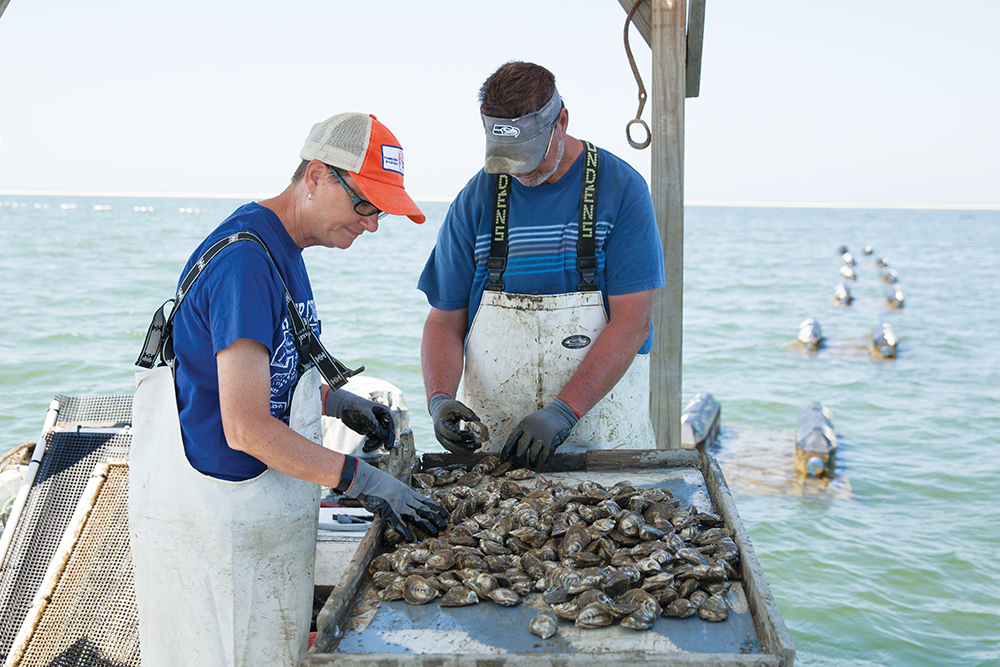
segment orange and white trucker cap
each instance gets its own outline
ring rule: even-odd
[[[425,216],[403,188],[404,171],[403,149],[395,137],[374,115],[359,113],[341,113],[333,116],[313,126],[300,152],[300,158],[304,160],[319,160],[330,166],[344,169],[350,173],[365,198],[381,210],[394,215],[406,215],[416,223],[424,223]]]

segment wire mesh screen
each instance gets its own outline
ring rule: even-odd
[[[110,457],[127,459],[131,431],[96,433],[67,430],[49,432],[45,437],[46,449],[20,518],[16,524],[0,577],[0,661],[6,660],[14,639],[24,619],[86,484],[96,464]]]
[[[88,396],[77,397],[58,395],[54,398],[59,402],[59,412],[57,423],[61,425],[65,424],[95,426],[123,426],[131,423],[132,394],[122,395]]]
[[[139,646],[138,625],[128,533],[128,477],[126,464],[115,464],[107,467],[104,482],[63,571],[19,661],[14,664],[19,667],[36,666],[113,667],[139,664]]]

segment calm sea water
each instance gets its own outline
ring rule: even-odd
[[[796,643],[799,665],[996,665],[1000,663],[1000,518],[995,497],[1000,484],[1000,302],[996,287],[1000,282],[1000,211],[952,211],[688,207],[685,224],[684,399],[708,390],[722,403],[723,428],[717,454],[782,614]],[[153,310],[172,294],[181,267],[197,243],[242,201],[224,199],[0,196],[0,389],[0,450],[37,437],[53,395],[116,394],[133,390],[133,366]],[[368,374],[393,382],[404,391],[419,450],[437,450],[424,400],[418,346],[428,304],[414,285],[448,205],[425,202],[426,225],[392,217],[346,252],[313,248],[305,251],[328,348],[348,365],[365,364]],[[799,409],[817,399],[832,409],[840,441],[836,479],[826,484],[799,479],[790,471],[794,426]],[[888,311],[872,257],[861,253],[867,243],[890,262],[907,297],[902,311]],[[901,339],[897,360],[874,362],[862,348],[866,333],[882,322],[890,322]],[[854,306],[835,307],[832,296],[842,262],[835,250],[844,243],[858,259]],[[830,344],[813,355],[793,346],[801,320],[815,316]]]

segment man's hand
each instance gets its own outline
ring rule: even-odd
[[[348,428],[367,437],[361,448],[367,453],[382,447],[388,450],[395,445],[395,425],[390,412],[387,407],[347,391],[342,388],[337,390],[327,390],[324,402],[324,414],[340,419]]]
[[[535,468],[543,461],[548,462],[558,446],[562,444],[578,420],[572,409],[560,399],[556,398],[544,408],[525,417],[515,428],[501,451],[501,458],[506,461],[513,456],[516,463]]]
[[[449,451],[453,453],[467,453],[472,452],[480,448],[482,444],[470,429],[459,429],[459,422],[463,420],[469,422],[480,422],[478,416],[469,408],[446,393],[440,392],[432,395],[428,402],[428,409],[433,418],[435,437]]]
[[[406,523],[411,523],[428,535],[437,536],[447,525],[448,513],[441,505],[431,498],[423,495],[392,476],[358,459],[353,481],[345,495],[358,499],[365,508],[384,519],[403,536],[406,541],[412,542],[416,539],[414,533]]]

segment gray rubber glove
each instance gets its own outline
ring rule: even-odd
[[[523,418],[511,434],[501,452],[501,458],[508,461],[513,455],[515,463],[535,468],[543,461],[548,462],[556,450],[564,441],[578,420],[574,412],[566,403],[556,398],[549,405]]]
[[[395,425],[390,412],[387,407],[342,389],[328,391],[325,399],[324,414],[340,419],[349,428],[367,438],[361,447],[366,454],[383,446],[386,450],[392,449],[396,441]]]
[[[469,422],[480,422],[478,416],[469,408],[446,393],[440,392],[430,397],[428,404],[428,409],[433,419],[435,435],[439,443],[452,453],[466,453],[475,451],[482,446],[482,442],[477,442],[473,433],[467,429],[459,429],[459,422],[463,420]]]
[[[431,498],[420,493],[397,479],[357,458],[357,462],[353,481],[345,494],[356,499],[368,510],[384,519],[409,542],[415,541],[414,533],[406,523],[411,523],[428,535],[437,536],[447,525],[448,513],[441,505]]]

